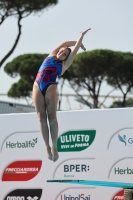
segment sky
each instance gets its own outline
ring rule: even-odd
[[[35,15],[33,14],[26,18],[22,20],[22,34],[19,42],[14,52],[3,65],[0,71],[0,78],[1,82],[0,87],[0,94],[7,93],[13,83],[17,82],[20,78],[18,77],[14,79],[9,76],[4,72],[4,68],[5,64],[11,61],[16,57],[23,54],[30,53],[48,53],[62,42],[72,40],[76,40],[79,38],[80,32],[85,30],[88,28],[92,29],[86,34],[84,38],[83,43],[87,50],[102,49],[109,49],[118,51],[129,52],[133,52],[133,0],[70,0],[59,0],[57,5],[47,9],[43,12]],[[9,51],[13,44],[17,33],[17,29],[16,18],[10,17],[1,25],[0,30],[0,60]],[[0,96],[0,100],[3,101],[3,100],[12,102],[21,103],[26,103],[25,101],[12,99],[4,96]],[[107,94],[111,88],[104,83],[101,90],[101,94]],[[69,86],[64,86],[63,93],[75,93]],[[75,101],[72,100],[72,108],[79,108]],[[116,91],[114,95],[121,94],[120,92]],[[64,98],[64,107],[67,104]],[[81,48],[78,52],[82,52]],[[87,92],[82,91],[83,94]]]

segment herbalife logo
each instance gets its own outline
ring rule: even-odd
[[[15,190],[11,192],[6,196],[4,200],[40,200],[42,193],[42,189],[19,189]]]
[[[75,197],[70,195],[69,196],[63,195],[61,195],[61,199],[59,200],[90,200],[90,195],[85,196],[84,194],[79,194],[79,195]]]
[[[127,146],[133,146],[133,138],[129,137],[127,139],[127,135],[120,136],[122,135],[118,134],[118,138],[120,142],[123,142],[125,146],[129,145]]]
[[[28,141],[22,142],[16,141],[18,142],[14,143],[9,141],[6,142],[6,148],[34,148],[38,141],[38,138],[33,139]]]
[[[121,175],[126,175],[124,174],[131,175],[133,174],[133,169],[128,168],[128,167],[124,169],[117,167],[119,168],[114,168],[114,174]]]

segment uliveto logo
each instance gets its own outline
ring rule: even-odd
[[[9,141],[6,141],[6,148],[11,148],[9,149],[18,148],[34,148],[38,141],[38,138],[36,138],[31,140],[23,142],[18,141],[14,143]]]
[[[124,190],[119,191],[117,194],[116,193],[112,200],[124,200]]]
[[[42,163],[42,161],[40,160],[33,160],[29,161],[17,161],[12,163],[8,166],[6,168],[3,173],[2,180],[3,181],[27,181],[33,178],[39,173]]]
[[[80,195],[73,197],[75,196],[68,195],[68,196],[64,194],[64,195],[61,194],[60,200],[90,200],[90,195],[85,196],[84,194],[78,194]]]
[[[61,135],[58,139],[57,144],[58,148],[58,152],[75,152],[84,150],[90,146],[93,142],[95,138],[96,134],[96,130],[79,130],[75,131],[69,131]]]
[[[4,200],[40,200],[42,193],[42,189],[19,189],[15,190],[11,192],[6,196]]]

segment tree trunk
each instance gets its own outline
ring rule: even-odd
[[[122,103],[122,107],[126,107],[126,94],[124,94]]]
[[[93,108],[98,108],[98,96],[96,95],[94,95],[93,103],[93,105],[94,103]]]
[[[12,54],[16,47],[20,38],[21,32],[21,26],[20,22],[22,18],[21,14],[19,14],[18,21],[18,34],[13,46],[11,49],[4,57],[0,62],[0,68],[3,64],[11,54]]]

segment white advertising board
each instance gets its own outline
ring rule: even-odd
[[[1,200],[85,200],[94,200],[101,199],[111,200],[124,199],[123,194],[123,188],[102,186],[93,185],[82,185],[79,181],[77,184],[52,182],[47,182],[53,180],[85,180],[110,182],[119,183],[128,183],[133,185],[133,108],[127,108],[125,109],[113,109],[81,111],[77,111],[57,112],[59,131],[58,143],[59,159],[55,163],[47,159],[45,149],[44,142],[40,133],[36,113],[22,114],[16,114],[0,115],[0,172],[1,176],[0,183],[0,194]]]

